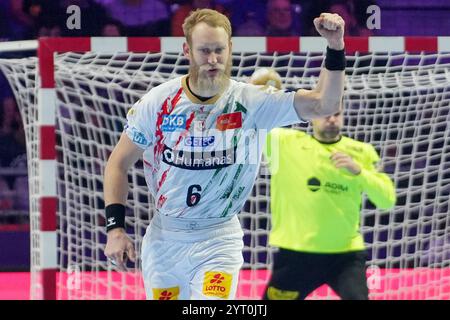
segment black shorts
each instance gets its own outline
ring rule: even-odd
[[[294,251],[280,248],[280,250],[274,254],[274,263],[272,275],[264,294],[264,299],[276,299],[289,300],[304,299],[313,291],[324,284],[329,285],[342,299],[357,300],[368,300],[368,289],[366,279],[366,265],[367,253],[364,251],[358,251],[345,253],[331,254],[310,253]]]

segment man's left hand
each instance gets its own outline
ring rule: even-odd
[[[342,168],[346,169],[351,173],[354,175],[358,175],[361,171],[361,167],[352,159],[352,157],[344,153],[340,152],[335,152],[331,155],[331,159],[333,163],[336,168]]]

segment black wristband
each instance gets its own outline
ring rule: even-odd
[[[330,70],[331,71],[341,71],[345,70],[346,65],[345,50],[335,50],[328,47],[327,46],[327,51],[326,55],[325,64],[326,69]]]
[[[108,232],[113,229],[120,228],[125,228],[125,206],[121,204],[111,204],[105,207],[106,217],[106,231]]]

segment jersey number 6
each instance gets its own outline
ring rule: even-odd
[[[202,190],[202,189],[200,185],[193,185],[189,186],[186,200],[187,206],[191,207],[197,205],[201,198],[201,194],[198,192]]]

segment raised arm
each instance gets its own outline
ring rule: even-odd
[[[344,39],[344,28],[345,24],[342,18],[336,14],[323,13],[322,15],[314,20],[314,24],[320,35],[328,41],[327,55],[325,65],[327,66],[321,70],[317,86],[312,90],[307,90],[301,89],[296,92],[294,103],[297,114],[303,119],[309,120],[315,118],[327,116],[338,112],[344,90],[345,66]]]
[[[107,242],[105,250],[105,255],[121,270],[126,270],[126,257],[128,257],[135,262],[135,252],[133,243],[127,235],[124,227],[125,209],[125,205],[128,193],[128,170],[141,156],[143,151],[132,142],[124,132],[118,143],[115,147],[106,165],[104,180],[104,196],[107,221]]]

